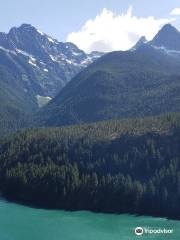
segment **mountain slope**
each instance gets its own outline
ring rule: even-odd
[[[150,44],[159,47],[163,47],[169,50],[173,50],[180,51],[180,32],[174,27],[170,24],[166,24],[158,33],[153,39],[153,40],[148,43]]]
[[[146,36],[142,36],[134,46],[131,50],[135,50],[148,42],[146,38],[144,37]]]
[[[62,43],[41,32],[29,24],[24,24],[18,28],[12,28],[8,34],[0,33],[0,115],[0,135],[3,135],[12,131],[28,125],[29,114],[36,112],[41,107],[54,97],[65,84],[75,75],[93,61],[100,57],[102,53],[94,52],[91,54],[86,54],[71,43]]]
[[[86,122],[91,122],[116,118],[149,116],[171,111],[180,111],[180,96],[179,92],[180,86],[180,60],[177,56],[170,55],[161,49],[157,49],[149,45],[144,45],[135,50],[120,52],[113,52],[105,55],[87,68],[79,74],[61,91],[59,95],[40,111],[36,118],[37,125],[54,126]]]
[[[27,82],[22,80],[22,73],[23,69],[18,63],[19,59],[15,54],[10,56],[8,52],[0,49],[0,59],[3,59],[0,64],[0,136],[9,133],[14,130],[27,126],[28,122],[26,116],[36,111],[38,108],[36,100],[30,93],[28,93],[26,89],[28,88]]]
[[[31,91],[31,88],[36,88],[39,95],[53,97],[58,93],[60,89],[66,85],[66,83],[82,69],[102,55],[101,53],[95,52],[97,53],[88,54],[77,48],[74,44],[70,43],[65,43],[59,42],[46,34],[38,30],[34,27],[28,24],[24,24],[17,28],[15,27],[10,30],[8,34],[0,33],[0,49],[6,51],[11,56],[16,54],[18,64],[20,64],[24,67],[28,68],[28,72],[22,73],[27,75],[27,80],[30,87],[29,87],[28,91]],[[35,73],[34,81],[28,76],[32,73]],[[0,64],[3,60],[0,57]],[[38,86],[34,87],[34,84]]]

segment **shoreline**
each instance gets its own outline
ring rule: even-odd
[[[115,216],[124,215],[130,215],[136,217],[145,217],[160,218],[167,220],[180,221],[180,217],[174,217],[164,216],[156,214],[143,214],[128,212],[121,212],[105,211],[101,211],[86,209],[79,209],[61,208],[49,207],[38,204],[26,203],[28,202],[23,201],[19,201],[11,199],[1,196],[0,199],[0,201],[3,201],[8,203],[15,204],[22,206],[27,207],[34,209],[41,210],[58,211],[71,212],[71,213],[80,212],[88,212],[96,214],[100,214],[117,215]]]

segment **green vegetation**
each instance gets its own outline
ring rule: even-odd
[[[7,134],[11,133],[11,132],[26,126],[28,125],[28,118],[27,116],[38,109],[38,106],[36,100],[33,96],[33,94],[30,94],[25,91],[27,82],[22,82],[22,74],[25,70],[20,67],[16,61],[18,59],[11,59],[8,54],[4,51],[0,50],[0,137]],[[16,58],[16,56],[13,57]]]
[[[71,82],[66,85],[55,99],[48,104],[36,115],[35,122],[36,126],[59,126],[71,124],[95,122],[105,120],[135,117],[153,116],[164,113],[180,111],[180,62],[180,58],[176,56],[168,54],[165,51],[156,49],[150,46],[142,46],[135,51],[117,52],[113,52],[105,55],[88,67],[74,78]]]
[[[151,118],[101,122],[93,124],[74,126],[64,128],[40,129],[33,129],[20,132],[2,141],[0,145],[0,188],[4,196],[11,199],[43,207],[58,208],[73,210],[77,210],[82,209],[105,212],[109,212],[149,214],[180,218],[180,210],[179,206],[180,194],[180,114],[174,114]]]

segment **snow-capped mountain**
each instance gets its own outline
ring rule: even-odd
[[[34,27],[28,24],[24,24],[19,27],[13,27],[8,34],[4,33],[0,33],[0,65],[4,60],[4,54],[6,55],[7,61],[14,66],[15,64],[18,69],[17,74],[19,74],[21,81],[24,91],[32,95],[39,100],[39,96],[45,97],[49,99],[55,96],[66,84],[73,77],[80,71],[98,58],[104,54],[95,51],[91,54],[87,54],[81,50],[75,45],[72,43],[68,43],[59,42],[55,39],[40,31]]]

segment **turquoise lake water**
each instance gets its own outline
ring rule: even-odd
[[[173,221],[162,218],[146,217],[138,217],[130,215],[99,214],[84,211],[78,212],[69,212],[53,210],[48,210],[36,209],[0,200],[0,240],[128,240],[139,239],[180,240],[180,221]],[[173,234],[144,234],[141,236],[135,236],[134,229],[139,226],[141,227],[152,228],[173,229]]]

